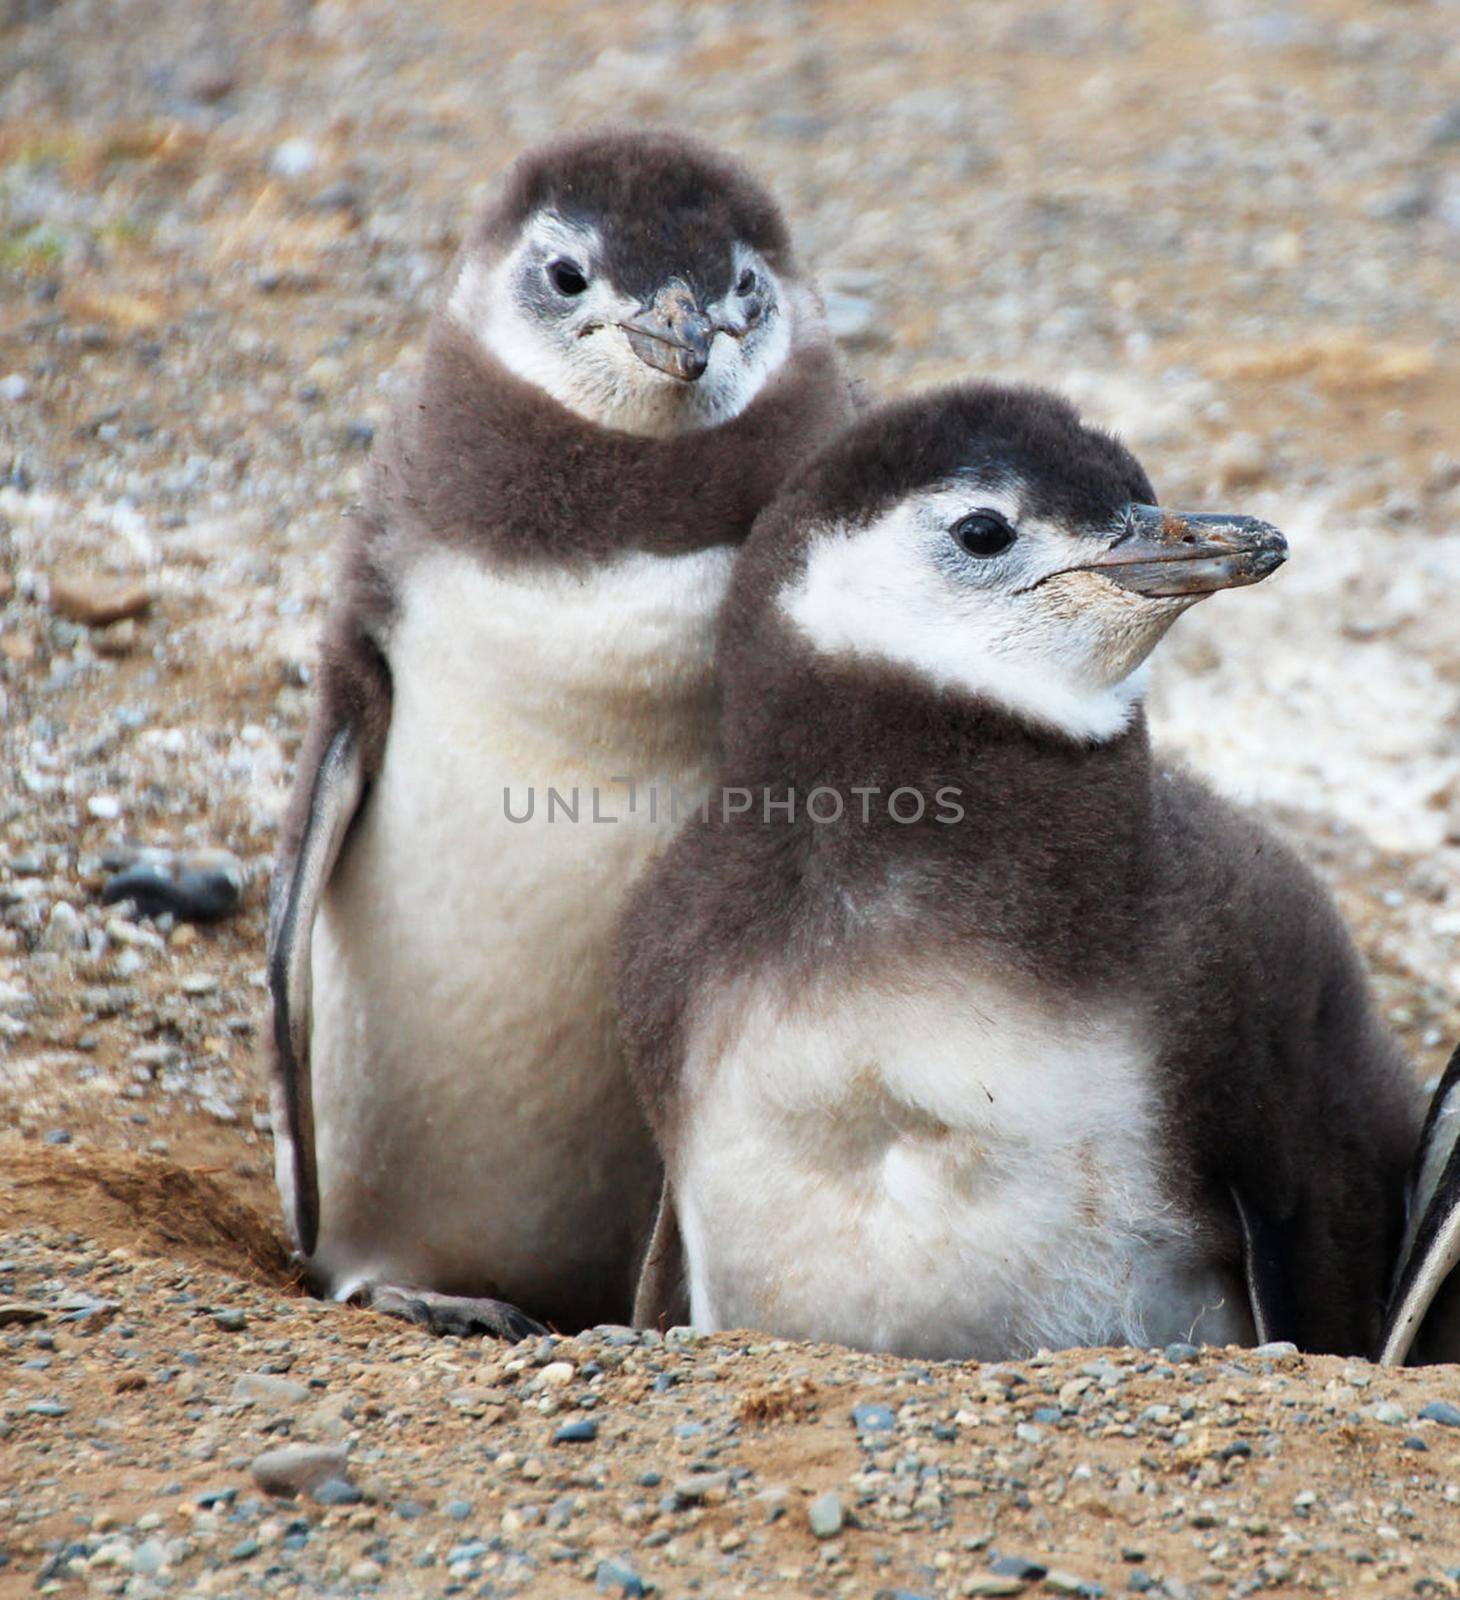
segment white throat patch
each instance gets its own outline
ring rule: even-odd
[[[1113,683],[1099,671],[1103,654],[1095,615],[1060,604],[1054,591],[1041,597],[963,583],[947,526],[969,507],[969,489],[941,489],[899,504],[866,527],[832,527],[812,537],[803,573],[780,596],[782,609],[820,653],[876,659],[912,670],[937,688],[959,691],[1083,742],[1112,740],[1128,727],[1146,686],[1144,665]],[[976,499],[1015,520],[1019,512],[1011,495],[977,490]],[[1112,608],[1128,604],[1112,595]]]

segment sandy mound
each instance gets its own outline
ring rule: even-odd
[[[246,1278],[278,1285],[293,1278],[285,1247],[265,1220],[250,1206],[233,1197],[204,1169],[188,1168],[156,1156],[94,1150],[12,1149],[0,1165],[0,1207],[10,1232],[32,1223],[76,1232],[105,1244],[127,1248],[143,1254],[184,1259]]]

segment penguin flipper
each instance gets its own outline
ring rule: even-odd
[[[1409,1196],[1409,1216],[1377,1358],[1384,1365],[1405,1365],[1413,1354],[1422,1362],[1460,1361],[1460,1275],[1453,1271],[1460,1260],[1460,1050],[1456,1048],[1431,1102],[1415,1157]]]
[[[1265,1214],[1235,1186],[1230,1192],[1240,1221],[1243,1243],[1244,1277],[1248,1293],[1257,1344],[1279,1341],[1297,1342],[1298,1321],[1293,1304],[1287,1245],[1282,1227]]]
[[[361,738],[347,723],[333,730],[325,742],[311,781],[308,810],[295,853],[281,865],[271,899],[267,968],[273,1011],[275,1140],[287,1140],[288,1155],[279,1167],[292,1173],[293,1222],[297,1248],[308,1257],[318,1241],[319,1206],[310,1063],[312,1004],[311,943],[316,912],[363,794],[365,777]]]
[[[634,1327],[662,1329],[690,1323],[690,1314],[685,1255],[667,1174],[663,1180],[654,1226],[641,1268],[633,1308],[632,1319]]]

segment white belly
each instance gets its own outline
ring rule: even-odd
[[[1251,1338],[1250,1318],[1238,1288],[1215,1270],[1198,1226],[1171,1210],[1158,1183],[1149,1053],[1129,1018],[1067,1011],[1063,1014],[977,972],[915,973],[916,990],[876,984],[813,983],[791,1000],[769,981],[747,981],[717,994],[696,1016],[689,1043],[673,1176],[689,1267],[693,1321],[706,1328],[744,1327],[927,1358],[1007,1359],[1042,1347]]]
[[[713,732],[710,634],[729,559],[721,550],[683,559],[637,557],[590,580],[490,577],[473,564],[433,556],[441,570],[414,574],[391,648],[395,704],[383,768],[329,889],[314,931],[314,1087],[321,1202],[319,1265],[341,1291],[362,1280],[412,1283],[451,1292],[497,1294],[541,1315],[622,1293],[655,1189],[657,1164],[616,1049],[612,1019],[611,938],[627,887],[672,831],[663,815],[651,821],[642,790],[631,814],[625,777],[691,788],[706,781]]]

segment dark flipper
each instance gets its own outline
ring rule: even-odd
[[[1291,1278],[1286,1261],[1287,1252],[1284,1231],[1234,1188],[1232,1196],[1240,1220],[1243,1238],[1244,1272],[1257,1342],[1297,1341],[1297,1319],[1291,1298]]]
[[[633,1323],[635,1327],[661,1329],[689,1323],[690,1313],[685,1256],[667,1175],[663,1182],[653,1231],[641,1270],[634,1303]]]
[[[528,1337],[548,1334],[550,1330],[509,1303],[487,1298],[475,1298],[447,1295],[420,1288],[389,1285],[367,1285],[358,1296],[359,1301],[375,1311],[424,1327],[434,1334],[464,1337],[489,1335],[512,1342]]]
[[[1452,1275],[1460,1256],[1460,1052],[1457,1048],[1433,1097],[1419,1143],[1411,1185],[1409,1217],[1379,1351],[1379,1362],[1389,1365],[1460,1361],[1460,1274]]]
[[[318,906],[360,802],[365,779],[359,738],[351,727],[342,725],[327,738],[310,786],[308,811],[297,849],[276,878],[271,906],[268,959],[276,1066],[275,1097],[276,1139],[287,1138],[292,1154],[294,1221],[297,1248],[306,1256],[314,1251],[318,1235],[319,1209],[310,1066],[310,1045],[312,1014],[311,939]]]

